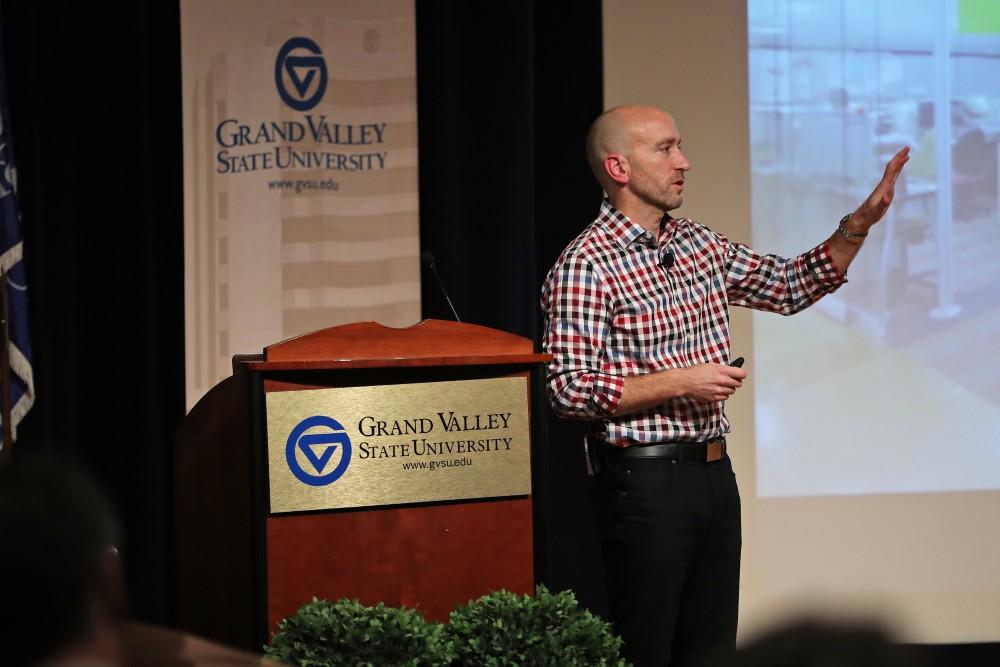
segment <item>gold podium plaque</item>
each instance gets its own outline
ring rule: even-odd
[[[531,491],[528,386],[524,377],[453,381],[276,392],[266,394],[267,440],[271,513],[364,507],[465,499],[528,495]]]

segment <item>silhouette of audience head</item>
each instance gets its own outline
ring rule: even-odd
[[[912,649],[894,643],[889,632],[878,623],[859,621],[838,621],[802,618],[783,625],[763,634],[751,641],[739,651],[734,667],[919,667],[921,663]]]
[[[113,652],[116,642],[107,637],[124,607],[124,595],[117,550],[119,527],[110,503],[89,477],[67,464],[36,460],[20,462],[0,469],[0,653],[0,664],[7,666],[34,664],[51,660],[82,647],[106,644],[105,649]]]

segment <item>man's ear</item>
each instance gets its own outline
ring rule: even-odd
[[[626,184],[629,179],[629,167],[627,159],[623,156],[618,154],[608,154],[605,158],[603,164],[606,173],[612,181],[620,185]]]

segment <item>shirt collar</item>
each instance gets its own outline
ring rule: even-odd
[[[640,225],[634,222],[626,215],[614,207],[607,198],[602,201],[598,219],[611,234],[623,249],[624,248],[637,241],[648,247],[656,247],[658,239]],[[668,225],[675,220],[665,215],[660,225],[660,236]]]

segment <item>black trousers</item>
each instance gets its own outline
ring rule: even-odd
[[[712,664],[728,664],[735,653],[741,540],[740,499],[729,456],[712,463],[675,462],[663,459],[620,459],[608,461],[596,480],[594,498],[606,566],[611,619],[615,630],[624,640],[623,655],[638,667],[669,665],[673,667]]]

